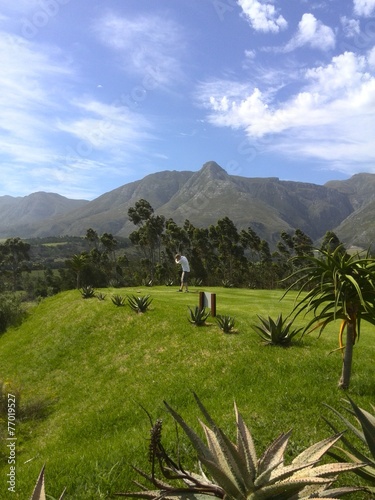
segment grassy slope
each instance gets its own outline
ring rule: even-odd
[[[238,335],[223,335],[211,319],[212,326],[197,328],[187,322],[187,307],[198,304],[198,294],[176,294],[176,288],[155,287],[141,290],[141,294],[150,293],[153,299],[152,309],[144,315],[136,315],[127,307],[118,308],[113,305],[108,290],[105,302],[95,299],[83,300],[78,290],[67,292],[43,301],[19,329],[9,331],[0,338],[0,380],[10,380],[21,388],[21,415],[34,412],[34,416],[17,423],[17,492],[12,498],[25,499],[30,493],[41,466],[46,463],[47,493],[56,497],[67,486],[67,498],[82,499],[106,498],[112,492],[129,490],[135,475],[128,464],[136,464],[148,470],[147,457],[148,420],[139,403],[148,409],[154,418],[163,417],[166,443],[176,441],[170,417],[164,411],[162,402],[167,399],[196,429],[198,412],[191,393],[195,391],[224,429],[234,436],[233,402],[234,398],[252,430],[260,453],[279,433],[294,428],[288,451],[290,456],[330,433],[321,419],[323,401],[339,409],[343,393],[336,388],[341,366],[340,353],[327,354],[337,347],[338,324],[331,327],[318,339],[316,334],[305,337],[302,343],[289,349],[262,347],[250,326],[256,319],[256,314],[276,316],[282,310],[285,316],[293,307],[293,296],[288,296],[280,303],[281,292],[232,289],[211,289],[217,292],[217,313],[235,315],[238,326]],[[355,348],[353,372],[350,394],[359,405],[368,408],[374,403],[375,381],[373,373],[374,332],[365,324],[361,339]],[[6,464],[1,470],[0,496],[5,487],[5,478],[9,468]],[[140,289],[114,290],[117,294],[134,293]]]

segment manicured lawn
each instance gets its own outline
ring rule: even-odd
[[[205,327],[193,327],[187,320],[188,308],[198,304],[198,288],[192,288],[189,294],[176,293],[177,287],[161,287],[105,290],[106,300],[82,299],[79,291],[65,292],[45,300],[36,307],[22,326],[0,336],[0,378],[20,388],[20,406],[17,424],[17,452],[16,493],[10,498],[25,499],[30,495],[40,468],[46,463],[46,488],[48,494],[57,497],[66,485],[68,499],[107,499],[112,492],[134,489],[131,480],[137,477],[130,464],[149,470],[147,449],[150,424],[142,406],[150,412],[153,418],[163,418],[163,440],[166,446],[174,447],[176,442],[174,423],[164,409],[163,400],[168,401],[197,431],[199,412],[191,392],[195,391],[225,432],[235,436],[233,404],[234,399],[252,431],[260,454],[280,433],[294,428],[287,455],[291,458],[309,445],[331,434],[321,417],[328,414],[323,402],[339,409],[344,393],[336,388],[341,369],[340,352],[329,353],[337,348],[339,322],[329,327],[320,338],[314,332],[288,349],[262,346],[251,325],[259,315],[276,317],[281,311],[285,317],[292,309],[295,295],[291,294],[281,301],[282,292],[221,288],[208,290],[217,293],[217,313],[235,315],[238,333],[225,336],[212,318]],[[359,343],[355,347],[350,395],[360,407],[370,409],[374,403],[375,385],[374,360],[375,328],[364,324]],[[138,316],[127,307],[115,307],[111,300],[111,294],[150,294],[153,300],[150,311]],[[3,447],[0,492],[6,491],[7,449]],[[182,453],[193,456],[184,438],[180,436]],[[359,482],[351,475],[351,484]]]

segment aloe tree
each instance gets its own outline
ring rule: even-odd
[[[332,251],[328,250],[318,250],[318,256],[305,256],[306,265],[291,275],[288,279],[294,278],[293,284],[287,289],[286,293],[297,286],[300,290],[298,296],[298,301],[292,313],[296,316],[302,313],[313,312],[313,317],[304,328],[304,333],[318,327],[321,333],[327,325],[337,319],[341,320],[339,332],[339,348],[342,352],[343,358],[342,372],[339,384],[340,389],[348,389],[350,382],[353,352],[353,347],[360,334],[361,321],[363,320],[375,325],[375,259],[371,258],[368,253],[364,258],[358,255],[348,255],[341,245]],[[343,346],[343,336],[346,329],[346,342]]]

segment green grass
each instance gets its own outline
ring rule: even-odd
[[[339,324],[331,325],[319,339],[316,333],[305,336],[301,342],[287,349],[263,346],[250,324],[258,321],[257,314],[276,317],[281,311],[285,317],[292,309],[295,295],[291,294],[280,302],[282,292],[216,288],[206,289],[217,293],[217,314],[235,316],[237,334],[223,335],[213,318],[208,320],[209,326],[195,327],[188,322],[188,308],[198,304],[198,289],[179,295],[175,286],[105,290],[106,300],[89,299],[83,300],[79,291],[69,291],[44,300],[34,309],[21,327],[10,330],[0,337],[0,379],[10,381],[21,389],[21,420],[17,422],[17,462],[15,499],[28,499],[42,465],[46,463],[46,488],[48,494],[57,497],[66,485],[68,500],[108,498],[113,492],[134,489],[131,480],[137,478],[129,464],[149,470],[147,460],[149,421],[140,404],[156,418],[163,418],[163,441],[172,448],[176,442],[173,422],[162,406],[165,399],[197,430],[199,412],[191,393],[195,391],[222,428],[231,435],[235,434],[233,405],[235,401],[253,433],[259,453],[281,433],[294,428],[288,451],[290,459],[305,447],[331,434],[320,416],[326,413],[323,402],[339,409],[344,393],[336,388],[341,369],[341,355],[337,352],[329,355],[337,346]],[[359,406],[370,409],[370,404],[374,404],[375,380],[373,365],[375,338],[373,327],[364,324],[360,341],[355,347],[350,395]],[[111,294],[150,295],[153,301],[149,312],[138,315],[126,307],[115,307],[111,300]],[[0,499],[6,490],[7,451],[3,445],[0,475]],[[183,450],[191,451],[183,439]],[[351,485],[359,481],[350,476]]]

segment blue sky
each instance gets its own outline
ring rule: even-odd
[[[356,173],[375,171],[375,0],[16,0],[0,0],[0,166],[0,195],[24,196],[37,191],[56,192],[68,197],[90,199],[156,171],[169,170],[199,170],[206,161],[214,160],[231,174],[249,177],[269,177],[322,184],[331,179],[345,179]]]

